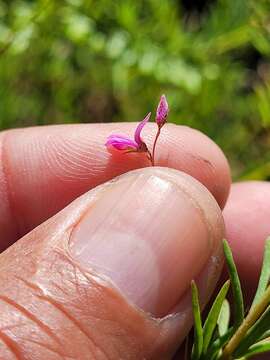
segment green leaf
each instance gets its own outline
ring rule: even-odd
[[[247,359],[259,354],[265,353],[270,351],[270,343],[269,341],[265,342],[255,344],[252,346],[250,348],[246,354],[245,355],[245,359]]]
[[[252,341],[250,340],[249,344],[246,344],[246,348],[253,343],[257,341],[258,337],[264,336],[267,328],[269,329],[269,316],[267,316],[267,311],[269,311],[270,295],[270,284],[265,291],[261,299],[258,304],[254,305],[250,310],[243,322],[237,329],[233,336],[225,347],[223,353],[223,359],[229,359],[237,351],[240,344],[246,339],[247,335],[251,333],[251,329],[256,329],[252,337]],[[260,325],[256,328],[256,324],[260,321]],[[262,323],[262,318],[264,320]]]
[[[216,327],[218,318],[220,313],[223,302],[227,294],[230,284],[230,280],[228,280],[222,287],[217,296],[209,312],[206,320],[203,327],[203,351],[204,355],[206,353],[212,337],[214,331]]]
[[[267,338],[270,338],[270,329],[266,331],[260,338],[260,340],[263,340]]]
[[[234,326],[235,330],[237,329],[242,322],[244,318],[244,305],[243,298],[240,281],[239,278],[235,263],[233,257],[232,252],[228,243],[226,240],[223,240],[223,247],[226,260],[227,267],[228,269],[232,287],[234,302],[233,300],[234,306]]]
[[[270,276],[270,236],[266,241],[265,246],[263,263],[261,272],[258,286],[253,302],[251,307],[258,303],[262,297],[266,289],[269,282]]]
[[[224,299],[219,316],[217,321],[218,327],[218,331],[220,336],[223,336],[228,330],[230,319],[230,305],[227,299]]]
[[[194,340],[191,359],[194,360],[198,360],[200,357],[202,352],[203,342],[203,332],[201,318],[200,307],[197,287],[194,281],[191,282],[192,302],[192,306],[194,321]]]
[[[220,337],[215,340],[210,346],[204,358],[208,360],[212,360],[216,359],[216,356],[220,349],[224,347],[225,344],[229,341],[233,334],[233,328],[229,328],[231,329],[228,329],[227,333]]]
[[[266,331],[269,330],[270,324],[270,307],[268,307],[266,311],[263,314],[257,321],[250,329],[244,338],[240,343],[234,353],[237,357],[245,355],[250,346],[257,342]]]

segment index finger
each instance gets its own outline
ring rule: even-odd
[[[133,169],[149,166],[149,162],[143,154],[110,154],[104,146],[107,136],[114,132],[126,134],[132,136],[136,125],[132,123],[94,124],[60,125],[11,130],[2,133],[0,137],[1,144],[0,183],[0,192],[2,200],[0,207],[0,231],[2,235],[0,246],[3,249],[42,222],[57,212],[86,191],[116,176]],[[226,158],[216,144],[200,132],[187,127],[168,124],[162,130],[156,153],[156,164],[181,170],[189,174],[204,184],[213,195],[222,208],[225,203],[228,195],[230,184],[230,172]],[[156,129],[156,124],[149,124],[142,135],[147,144],[152,144]]]

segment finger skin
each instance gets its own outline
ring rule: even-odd
[[[6,359],[56,360],[66,358],[85,360],[92,359],[155,359],[171,359],[178,345],[189,330],[192,320],[190,303],[190,298],[186,298],[176,314],[160,319],[154,318],[133,306],[102,276],[89,270],[74,260],[71,254],[69,244],[74,229],[99,196],[104,195],[104,187],[101,186],[78,199],[52,218],[35,229],[0,255],[0,343],[0,359],[4,353]],[[222,262],[217,265],[217,257],[220,251],[224,228],[220,210],[212,197],[201,184],[184,174],[181,175],[195,198],[206,209],[210,208],[204,216],[211,216],[212,225],[211,232],[215,246],[209,260],[214,259],[215,268],[212,267],[212,275],[206,277],[209,281],[201,287],[207,287],[207,294],[202,295],[202,302],[206,301],[216,281],[216,274],[221,270]],[[114,181],[106,185],[106,191],[114,185]],[[162,168],[148,171],[165,172]],[[209,268],[202,271],[210,272]],[[185,286],[189,289],[189,282]]]
[[[149,162],[144,154],[126,154],[118,153],[110,154],[104,146],[107,136],[113,133],[123,133],[132,137],[136,124],[122,124],[109,124],[63,125],[11,130],[3,133],[0,137],[0,193],[2,201],[0,207],[0,229],[2,237],[0,244],[0,250],[5,248],[10,244],[64,207],[77,197],[96,186],[118,175],[133,169],[149,166]],[[191,128],[168,124],[163,128],[157,148],[156,165],[173,168],[183,171],[194,177],[207,187],[222,208],[225,204],[230,186],[230,170],[226,159],[221,150],[207,137],[201,133]],[[148,124],[142,135],[147,144],[152,144],[156,129],[156,124]]]
[[[270,184],[267,182],[251,181],[249,182],[236,183],[232,185],[231,192],[226,206],[223,212],[226,228],[227,238],[232,249],[235,260],[242,284],[247,300],[251,300],[256,290],[262,263],[265,240],[270,234]]]

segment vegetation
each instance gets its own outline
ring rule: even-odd
[[[270,309],[269,305],[270,299],[270,238],[266,240],[264,256],[260,278],[255,296],[251,306],[245,317],[244,304],[243,296],[237,270],[229,244],[224,239],[224,253],[230,278],[222,287],[216,297],[206,317],[204,325],[202,323],[198,290],[194,281],[191,285],[192,293],[192,303],[194,322],[194,336],[192,348],[190,349],[188,337],[186,341],[187,344],[185,358],[193,360],[245,360],[270,351]],[[233,296],[232,306],[226,298],[230,285],[231,285]],[[233,316],[231,316],[231,307],[233,310]],[[188,355],[191,349],[191,356]]]
[[[0,129],[15,127],[58,123],[81,122],[137,121],[142,118],[146,108],[153,108],[161,92],[166,94],[171,105],[170,121],[195,127],[206,133],[222,147],[232,164],[235,178],[270,179],[270,64],[270,0],[218,0],[214,1],[146,0],[137,1],[131,0],[62,0],[0,0]]]

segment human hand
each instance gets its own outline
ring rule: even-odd
[[[192,325],[191,304],[188,294],[191,279],[196,278],[204,304],[208,300],[216,284],[222,265],[221,241],[224,236],[223,220],[219,206],[224,207],[230,186],[229,167],[223,154],[213,142],[196,130],[167,124],[160,139],[157,165],[164,167],[146,168],[148,160],[138,154],[130,154],[128,159],[120,154],[109,155],[104,146],[107,135],[116,130],[132,134],[135,124],[104,124],[59,126],[12,130],[1,134],[1,153],[0,190],[2,195],[0,231],[2,249],[15,242],[13,246],[0,255],[1,272],[0,277],[0,358],[7,359],[99,359],[170,359]],[[234,197],[225,209],[225,218],[240,260],[243,245],[241,229],[234,237],[233,225],[241,224],[242,214],[233,211]],[[254,238],[261,236],[261,230],[253,228]],[[150,124],[149,139],[154,136],[154,127]],[[243,268],[246,272],[251,266],[247,260]],[[258,257],[252,264],[259,267],[259,250]],[[242,196],[242,203],[245,208],[246,197]],[[241,184],[236,192],[243,193]],[[125,174],[108,183],[119,174]],[[255,189],[266,185],[256,184]],[[266,222],[266,214],[262,221]]]

